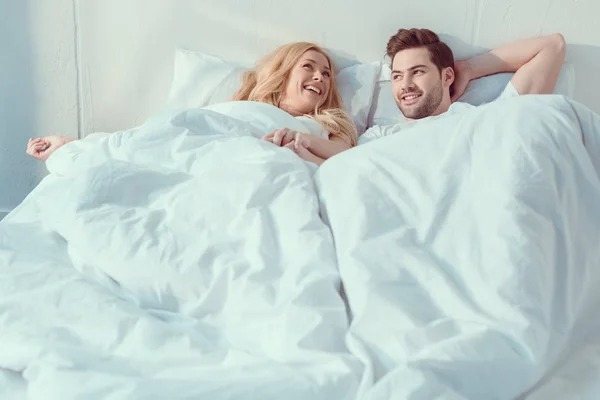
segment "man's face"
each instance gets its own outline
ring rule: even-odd
[[[401,51],[395,55],[392,65],[392,89],[396,103],[405,117],[409,119],[420,119],[436,114],[442,103],[445,89],[441,73],[431,61],[428,50],[424,48],[416,48]]]

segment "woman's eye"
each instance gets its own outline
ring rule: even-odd
[[[326,71],[323,73],[323,76],[330,77],[330,73]]]
[[[310,64],[306,64],[302,66],[305,68],[312,69],[312,65]]]

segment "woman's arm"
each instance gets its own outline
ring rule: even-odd
[[[305,147],[314,155],[323,159],[327,159],[333,156],[351,148],[351,146],[342,139],[335,137],[331,139],[325,139],[309,134],[301,134],[306,135],[305,138],[298,140],[304,140],[306,144]]]
[[[293,151],[301,158],[306,161],[311,162],[319,166],[325,161],[325,159],[317,156],[305,147],[301,146],[296,149],[293,142],[284,147],[290,148]]]
[[[61,136],[49,136],[42,138],[33,139],[29,139],[27,146],[26,153],[32,157],[45,162],[54,152],[67,143],[74,141],[78,139]]]
[[[343,151],[350,149],[352,147],[341,138],[324,139],[308,133],[298,132],[286,128],[276,130],[264,136],[263,139],[271,142],[279,146],[284,147],[291,143],[294,143],[294,151],[298,150],[300,147],[304,147],[314,155],[322,159],[327,159]]]

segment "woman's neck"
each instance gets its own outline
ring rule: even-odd
[[[308,114],[312,114],[312,112],[310,113],[304,112],[286,103],[285,99],[284,99],[279,103],[278,108],[279,108],[285,111],[289,114],[295,117],[302,116]]]

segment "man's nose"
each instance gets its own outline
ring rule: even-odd
[[[401,86],[403,90],[414,89],[415,86],[413,81],[412,78],[408,77],[405,77],[402,82],[402,84]]]

